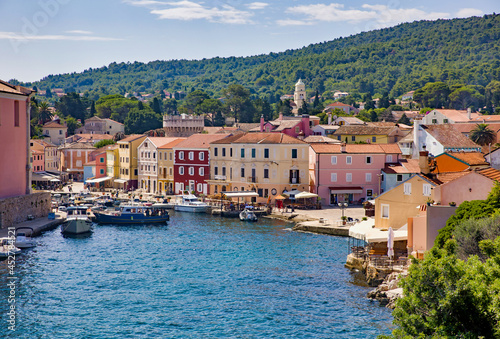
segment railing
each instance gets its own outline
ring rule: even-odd
[[[300,178],[296,177],[298,178],[290,178],[289,183],[294,184],[299,184],[300,182]]]
[[[400,149],[402,153],[402,155],[411,155],[412,153],[412,148],[408,147],[400,147]]]
[[[214,180],[226,180],[226,176],[224,175],[215,175],[214,178]]]
[[[247,182],[249,182],[256,183],[257,181],[257,177],[248,177]]]

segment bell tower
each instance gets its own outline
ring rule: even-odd
[[[296,107],[293,114],[297,115],[298,113],[298,109],[300,109],[306,99],[306,94],[305,85],[301,79],[299,79],[297,83],[295,84],[294,101],[295,105],[296,103]]]

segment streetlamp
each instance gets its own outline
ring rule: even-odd
[[[338,205],[339,207],[342,211],[342,216],[341,218],[344,226],[346,223],[344,215],[344,210],[348,207],[348,203],[346,202],[339,202]]]

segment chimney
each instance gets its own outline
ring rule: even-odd
[[[260,132],[264,132],[264,119],[263,115],[261,115],[260,120]]]
[[[283,113],[281,112],[280,111],[278,120],[283,120]]]
[[[425,146],[423,146],[423,150],[419,152],[419,164],[420,172],[425,175],[429,174],[430,173],[429,162],[429,156],[428,158],[429,152],[427,151]]]
[[[310,135],[311,135],[310,124],[310,119],[308,114],[303,114],[302,117],[302,121],[303,127],[302,129],[304,133],[304,136],[307,137]]]
[[[343,142],[341,144],[341,153],[346,153],[346,144],[347,143]]]
[[[332,123],[332,113],[328,113],[328,125],[331,125]]]
[[[471,117],[471,110],[470,106],[467,110],[467,117],[470,121]]]

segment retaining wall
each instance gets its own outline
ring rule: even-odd
[[[25,221],[28,220],[28,216],[32,216],[36,218],[48,216],[51,208],[51,196],[49,192],[38,192],[32,194],[8,198],[0,199],[0,228],[6,228]]]

